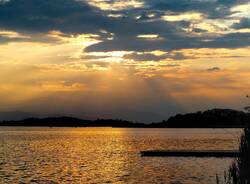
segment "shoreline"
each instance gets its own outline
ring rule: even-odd
[[[246,127],[244,127],[212,127],[123,127],[105,126],[43,126],[39,125],[35,126],[25,125],[0,125],[0,127],[26,127],[49,128],[115,128],[125,128],[142,129],[242,129]]]

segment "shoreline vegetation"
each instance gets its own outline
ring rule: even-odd
[[[155,122],[147,124],[138,122],[135,122],[117,119],[107,119],[87,120],[71,117],[61,116],[63,117],[56,117],[40,118],[32,117],[21,120],[15,121],[4,121],[0,122],[0,126],[22,126],[45,127],[102,127],[125,128],[243,128],[249,125],[250,119],[250,113],[246,113],[242,111],[238,111],[230,109],[213,109],[202,112],[200,111],[194,113],[180,114],[171,117],[167,120],[160,122]]]
[[[242,134],[240,143],[239,150],[240,155],[239,156],[232,164],[229,169],[226,179],[226,184],[249,184],[250,182],[250,139],[250,127],[246,127],[248,128],[245,128],[243,134]]]
[[[220,182],[220,179],[217,174],[216,177],[216,184],[249,184],[250,182],[250,173],[249,175],[250,169],[250,126],[246,127],[245,126],[243,134],[241,135],[239,147],[239,157],[235,159],[228,169],[229,170],[225,172],[224,177],[224,181]]]

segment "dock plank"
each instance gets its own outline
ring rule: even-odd
[[[141,151],[141,156],[150,156],[167,157],[238,157],[239,155],[239,151],[237,150],[147,150],[145,151]]]

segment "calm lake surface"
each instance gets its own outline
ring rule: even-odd
[[[100,128],[52,128],[10,127],[0,127],[0,183],[52,183],[114,183],[152,183],[187,184],[214,184],[216,173],[223,178],[224,172],[232,161],[232,159],[226,158],[192,158],[140,157],[140,150],[157,149],[237,149],[239,141],[240,129],[146,129]]]

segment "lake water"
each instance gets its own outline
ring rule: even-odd
[[[10,127],[0,127],[0,183],[37,183],[41,184],[68,183],[127,183],[141,183],[192,184],[214,184],[216,173],[222,178],[224,173],[233,159],[225,158],[192,158],[140,157],[140,150],[157,149],[237,149],[241,130],[239,129],[152,129],[94,128],[52,128]]]

